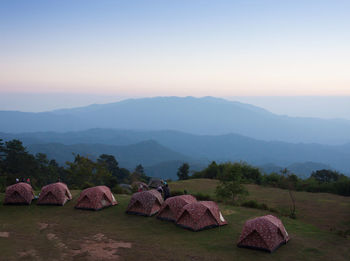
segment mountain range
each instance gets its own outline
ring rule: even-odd
[[[24,133],[11,134],[5,133],[0,133],[1,138],[8,140],[16,138],[22,140],[32,154],[41,152],[63,164],[74,159],[72,153],[77,153],[88,156],[93,159],[97,158],[100,154],[105,153],[114,155],[122,166],[132,169],[140,163],[150,170],[151,175],[161,174],[172,178],[176,177],[176,170],[184,162],[189,162],[193,170],[200,170],[213,160],[218,162],[233,161],[245,161],[259,167],[267,172],[278,171],[283,167],[287,167],[291,170],[295,170],[298,175],[305,177],[315,170],[323,168],[333,168],[348,174],[350,170],[349,162],[350,156],[350,144],[342,145],[297,144],[282,142],[270,142],[258,140],[236,134],[218,135],[197,135],[174,131],[146,131],[103,129],[92,129],[84,131],[60,133],[56,132]]]
[[[0,138],[7,140],[16,138],[22,140],[31,153],[44,152],[50,158],[54,158],[61,164],[74,159],[73,153],[86,155],[93,159],[104,153],[114,155],[123,167],[131,169],[141,163],[150,175],[175,178],[177,169],[183,162],[189,162],[192,170],[200,170],[213,160],[218,162],[231,161],[245,161],[256,166],[267,172],[278,171],[282,168],[287,167],[300,176],[306,177],[314,170],[325,168],[335,169],[350,175],[350,120],[325,120],[314,118],[296,118],[273,114],[263,109],[247,104],[209,97],[201,98],[158,97],[156,98],[132,99],[115,103],[37,113],[6,111],[0,111]]]
[[[223,99],[210,97],[199,98],[189,97],[182,98],[178,97],[156,97],[154,98],[130,99],[114,103],[100,105],[96,104],[84,107],[35,113],[12,111],[0,111],[0,131],[12,133],[20,132],[57,131],[61,132],[78,131],[94,128],[104,128],[142,130],[171,130],[203,135],[219,135],[234,133],[261,140],[270,141],[281,141],[297,143],[343,144],[350,142],[350,120],[292,117],[277,115],[258,107],[238,102],[228,101]]]

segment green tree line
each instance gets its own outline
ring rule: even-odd
[[[346,196],[350,196],[350,178],[345,175],[333,170],[324,169],[312,172],[309,178],[303,179],[285,169],[278,173],[262,174],[259,168],[254,167],[244,162],[240,162],[232,163],[230,162],[218,164],[214,161],[201,171],[195,172],[188,178],[203,178],[216,179],[220,180],[220,184],[221,188],[227,187],[231,187],[231,191],[237,190],[240,191],[241,189],[237,184],[246,184],[250,183],[292,190],[312,192],[323,192],[336,194]],[[227,188],[223,190],[227,192]]]
[[[114,188],[121,183],[126,183],[130,184],[135,181],[139,181],[148,182],[150,178],[144,173],[143,165],[139,164],[132,173],[127,169],[121,168],[113,155],[103,154],[95,161],[77,154],[72,162],[67,162],[65,167],[61,166],[53,159],[49,160],[45,154],[41,153],[34,155],[30,154],[20,141],[15,139],[10,141],[4,142],[0,138],[0,190],[4,191],[7,186],[15,183],[17,178],[21,181],[26,181],[29,177],[31,185],[36,189],[40,189],[43,186],[54,182],[61,181],[66,183],[73,189],[81,189],[98,185],[105,185]]]

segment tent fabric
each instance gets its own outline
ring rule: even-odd
[[[34,198],[34,192],[30,184],[22,182],[15,184],[7,187],[5,194],[4,204],[26,204],[30,205],[32,201]]]
[[[153,189],[152,190],[139,192],[133,194],[126,211],[129,214],[134,214],[138,215],[151,216],[155,214],[160,210],[161,206],[163,203],[163,199],[160,193]]]
[[[51,184],[50,184],[43,187],[40,194],[37,204],[42,205],[61,205],[63,206],[67,201],[72,199],[72,196],[66,184],[59,182]]]
[[[165,201],[162,205],[160,210],[157,216],[157,218],[165,220],[173,221],[175,222],[181,211],[184,206],[186,205],[197,201],[195,197],[191,195],[179,195],[181,196],[177,196],[171,197],[165,200]]]
[[[289,236],[281,220],[274,216],[270,215],[259,217],[252,219],[248,220],[245,224],[237,245],[240,247],[244,247],[263,250],[270,252],[272,252],[282,245],[287,243],[289,240]]]
[[[75,208],[84,209],[96,210],[100,210],[100,209],[118,204],[111,191],[108,187],[104,186],[98,186],[94,187],[88,188],[82,191],[79,197],[76,205]]]
[[[179,215],[176,221],[176,224],[182,227],[189,229],[193,231],[198,231],[209,228],[214,227],[225,225],[227,224],[226,220],[225,220],[220,211],[218,206],[215,202],[211,201],[198,201],[185,205]]]
[[[145,190],[147,190],[149,188],[147,184],[143,182],[138,181],[134,181],[136,182],[133,182],[131,186],[134,187],[140,188],[141,185],[144,189]]]

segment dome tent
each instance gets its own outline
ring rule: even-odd
[[[184,206],[176,221],[176,224],[182,227],[189,229],[193,231],[199,231],[201,230],[219,226],[226,225],[227,223],[221,213],[219,209],[217,204],[213,201],[199,201],[188,204]]]
[[[32,201],[34,198],[34,192],[30,184],[22,182],[15,184],[7,187],[6,190],[5,195],[4,204],[25,204],[30,205]]]
[[[59,182],[51,184],[50,184],[43,187],[40,194],[37,204],[42,205],[59,205],[63,206],[67,201],[72,199],[72,196],[66,184]]]
[[[98,186],[94,187],[88,188],[82,191],[75,206],[75,208],[79,209],[100,210],[100,209],[118,204],[111,191],[108,187],[104,186]]]
[[[145,191],[139,192],[133,194],[126,211],[129,214],[134,214],[138,215],[151,216],[157,213],[160,209],[163,202],[163,199],[161,195],[158,191],[152,189],[152,190]]]
[[[149,188],[153,188],[157,189],[159,186],[163,186],[164,185],[164,181],[162,179],[158,178],[151,178],[151,180],[149,182],[148,186]]]
[[[164,220],[174,221],[174,223],[181,212],[183,207],[186,205],[197,201],[196,198],[191,195],[179,195],[181,196],[177,196],[171,197],[165,200],[165,201],[162,205],[160,210],[157,216],[157,218]]]
[[[147,184],[143,182],[139,181],[136,181],[132,183],[131,186],[132,188],[136,188],[137,189],[141,188],[143,189],[142,191],[148,190],[149,188]]]
[[[243,247],[273,252],[282,245],[287,243],[289,240],[289,236],[285,228],[280,219],[274,216],[270,215],[259,217],[246,221],[242,232],[238,242],[238,247]]]

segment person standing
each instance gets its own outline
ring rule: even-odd
[[[166,183],[163,188],[164,197],[164,201],[165,200],[170,197],[170,191],[167,183]]]
[[[157,189],[158,192],[163,195],[163,190],[162,186],[158,186]]]

